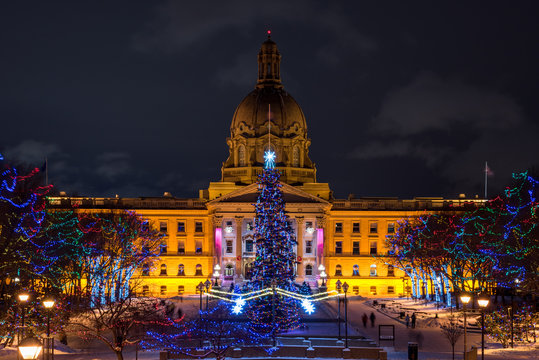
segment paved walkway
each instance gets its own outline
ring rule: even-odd
[[[451,346],[439,328],[415,328],[417,329],[406,328],[405,323],[391,317],[366,304],[364,300],[350,300],[348,306],[349,326],[353,328],[358,333],[378,343],[378,325],[395,325],[395,344],[394,351],[403,353],[407,353],[408,342],[419,342],[419,353],[432,354],[436,354],[436,359],[448,359],[452,358]],[[471,333],[467,333],[467,346],[469,350],[471,345],[480,346],[481,334]],[[370,316],[371,312],[376,315],[375,327],[371,327],[370,320],[365,328],[360,320],[363,314]],[[463,346],[463,335],[455,346],[455,358],[462,358]],[[333,312],[337,314],[337,306],[336,301],[328,304]],[[392,347],[392,343],[388,341],[383,341],[379,345],[383,347]],[[404,358],[395,353],[395,357],[390,355],[390,358],[395,359]],[[343,317],[344,312],[341,307],[341,313]],[[425,360],[425,357],[419,357]]]

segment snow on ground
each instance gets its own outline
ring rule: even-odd
[[[395,325],[396,339],[394,348],[390,342],[381,344],[388,353],[388,358],[398,360],[408,359],[407,350],[408,341],[417,341],[419,333],[422,339],[419,350],[419,359],[424,360],[439,360],[452,358],[450,345],[441,333],[440,326],[451,314],[450,309],[437,309],[435,304],[397,298],[387,299],[376,299],[379,305],[373,307],[373,299],[366,300],[358,297],[351,297],[348,308],[349,324],[349,334],[365,336],[377,342],[378,334],[378,324],[386,324]],[[69,347],[56,341],[55,360],[116,360],[115,354],[102,343],[96,341],[85,342],[73,336],[68,336]],[[328,322],[329,319],[336,319],[337,306],[335,300],[318,305],[317,313],[309,318],[318,317],[323,322],[306,322],[305,328],[295,330],[291,333],[295,335],[318,337],[337,335],[337,322]],[[487,347],[485,353],[485,360],[512,360],[539,359],[539,344],[516,345],[514,349],[503,349],[500,344],[491,342],[485,337]],[[197,316],[200,304],[198,296],[186,297],[172,299],[177,314],[178,309],[188,317]],[[480,358],[480,330],[476,325],[476,315],[469,313],[471,326],[468,330],[468,346],[478,346],[478,358]],[[399,316],[401,311],[405,311],[410,315],[415,311],[418,317],[418,329],[407,329],[404,322]],[[376,327],[362,327],[361,318],[363,313],[369,314],[372,312],[376,314]],[[15,348],[0,349],[0,360],[16,360]],[[145,360],[159,360],[159,352],[138,352],[138,359]],[[137,355],[134,347],[127,347],[124,352],[124,360],[133,360]],[[455,359],[462,359],[463,342],[461,337],[455,348]],[[462,321],[458,312],[454,311],[455,315]],[[344,322],[341,330],[344,337]],[[203,308],[205,308],[205,299],[203,299]],[[380,304],[385,304],[385,308],[381,308]]]

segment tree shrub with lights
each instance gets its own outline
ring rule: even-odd
[[[275,153],[268,151],[265,156],[266,161],[264,170],[257,180],[259,193],[255,207],[256,217],[255,215],[254,235],[256,243],[256,255],[252,268],[252,277],[248,287],[250,291],[262,290],[274,286],[288,291],[297,292],[297,288],[295,284],[295,266],[296,256],[293,249],[296,242],[294,234],[285,211],[285,204],[279,181],[280,173],[274,166]],[[292,298],[278,295],[274,298],[270,295],[257,298],[248,302],[247,315],[254,330],[264,334],[292,329],[299,325],[299,311],[298,302]]]

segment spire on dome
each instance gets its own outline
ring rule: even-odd
[[[258,79],[256,87],[257,88],[269,87],[282,88],[280,73],[280,65],[281,57],[276,44],[271,38],[271,30],[267,30],[268,38],[262,45],[258,55]]]

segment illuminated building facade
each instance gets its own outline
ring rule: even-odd
[[[301,107],[283,88],[280,73],[281,56],[275,43],[268,37],[261,47],[258,57],[258,76],[255,89],[244,98],[233,115],[230,137],[226,139],[230,153],[223,165],[220,181],[210,183],[208,189],[201,190],[198,199],[177,199],[166,193],[160,198],[73,198],[67,197],[49,198],[53,206],[66,207],[76,202],[79,208],[95,210],[117,208],[135,210],[148,220],[165,235],[163,250],[159,262],[154,268],[141,269],[136,277],[142,281],[142,294],[167,297],[195,293],[199,283],[218,275],[218,282],[224,286],[249,281],[252,263],[255,255],[254,226],[254,206],[258,195],[256,180],[264,165],[263,153],[270,147],[276,154],[276,167],[282,174],[283,191],[291,223],[296,233],[296,270],[298,283],[305,281],[315,288],[321,284],[320,274],[325,269],[328,287],[332,288],[338,279],[349,284],[352,293],[364,296],[396,296],[409,294],[409,281],[401,270],[385,265],[380,256],[386,253],[384,238],[395,232],[399,219],[416,216],[429,212],[458,211],[482,201],[468,199],[418,198],[407,200],[388,198],[333,199],[329,184],[317,182],[315,165],[309,157],[310,140],[307,136],[307,123]]]

